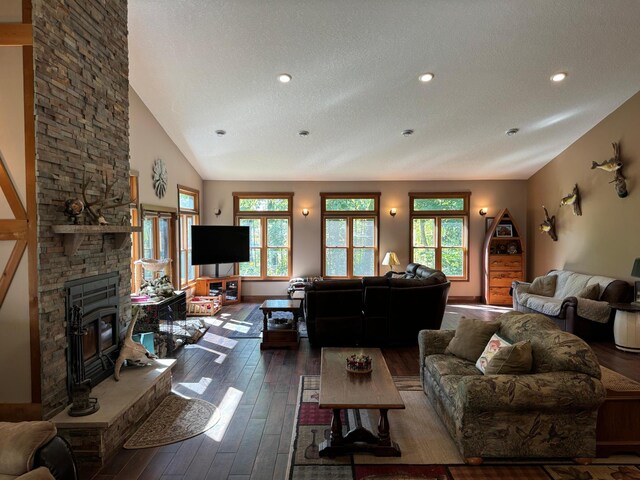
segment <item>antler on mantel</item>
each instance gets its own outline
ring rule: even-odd
[[[110,183],[106,169],[104,172],[104,183],[105,185],[104,198],[91,201],[87,198],[87,189],[93,179],[93,175],[90,175],[88,181],[86,178],[86,171],[83,171],[82,197],[84,202],[85,210],[88,214],[92,223],[100,225],[107,225],[108,223],[103,215],[103,211],[125,205],[129,202],[124,199],[124,192],[118,196],[109,196],[114,186],[119,181],[115,179]]]

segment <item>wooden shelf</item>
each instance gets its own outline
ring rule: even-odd
[[[501,305],[511,305],[512,301],[509,291],[513,281],[517,280],[522,281],[526,278],[526,263],[524,233],[519,230],[513,217],[507,209],[503,209],[496,216],[486,233],[483,252],[483,301],[488,304]],[[495,235],[497,228],[502,222],[512,226],[514,237],[499,237]],[[515,244],[518,252],[511,254],[505,252],[497,253],[496,246],[504,247],[508,244]]]
[[[132,232],[141,232],[143,227],[104,225],[78,225],[69,224],[65,225],[53,225],[52,229],[55,233],[64,235],[64,243],[65,255],[71,256],[76,254],[83,240],[85,235],[108,234],[114,234],[115,248],[119,249],[124,247],[127,239]]]
[[[0,46],[29,46],[33,44],[33,32],[31,24],[13,23],[8,23],[4,24],[0,24]]]

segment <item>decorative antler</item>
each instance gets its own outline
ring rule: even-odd
[[[557,235],[555,229],[555,216],[550,217],[547,210],[544,204],[542,207],[544,211],[545,216],[545,220],[539,227],[540,231],[549,234],[553,241],[557,241]]]
[[[126,204],[127,203],[124,198],[124,193],[118,196],[108,197],[111,191],[119,179],[115,179],[113,182],[109,183],[107,172],[104,172],[105,191],[103,199],[98,199],[90,202],[87,197],[87,189],[93,179],[93,175],[90,175],[88,180],[86,180],[86,171],[83,171],[83,178],[82,195],[85,206],[85,209],[88,213],[91,220],[95,224],[106,225],[107,223],[103,215],[103,210],[112,209]]]

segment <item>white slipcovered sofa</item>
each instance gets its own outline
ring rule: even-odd
[[[624,281],[602,276],[583,274],[570,271],[552,270],[546,276],[557,275],[555,292],[551,297],[534,294],[530,292],[531,283],[523,282],[513,282],[513,308],[517,311],[529,313],[541,313],[553,320],[564,330],[575,334],[584,339],[593,340],[607,340],[612,338],[613,312],[609,305],[613,303],[631,302],[632,290],[631,285]],[[578,296],[585,288],[596,284],[600,287],[596,299],[582,298]]]

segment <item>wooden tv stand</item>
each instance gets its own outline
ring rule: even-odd
[[[198,277],[196,280],[196,284],[195,295],[200,296],[204,296],[221,295],[222,299],[221,301],[222,305],[227,305],[236,304],[241,302],[241,276],[228,276],[226,277]],[[219,293],[211,293],[216,291]]]

